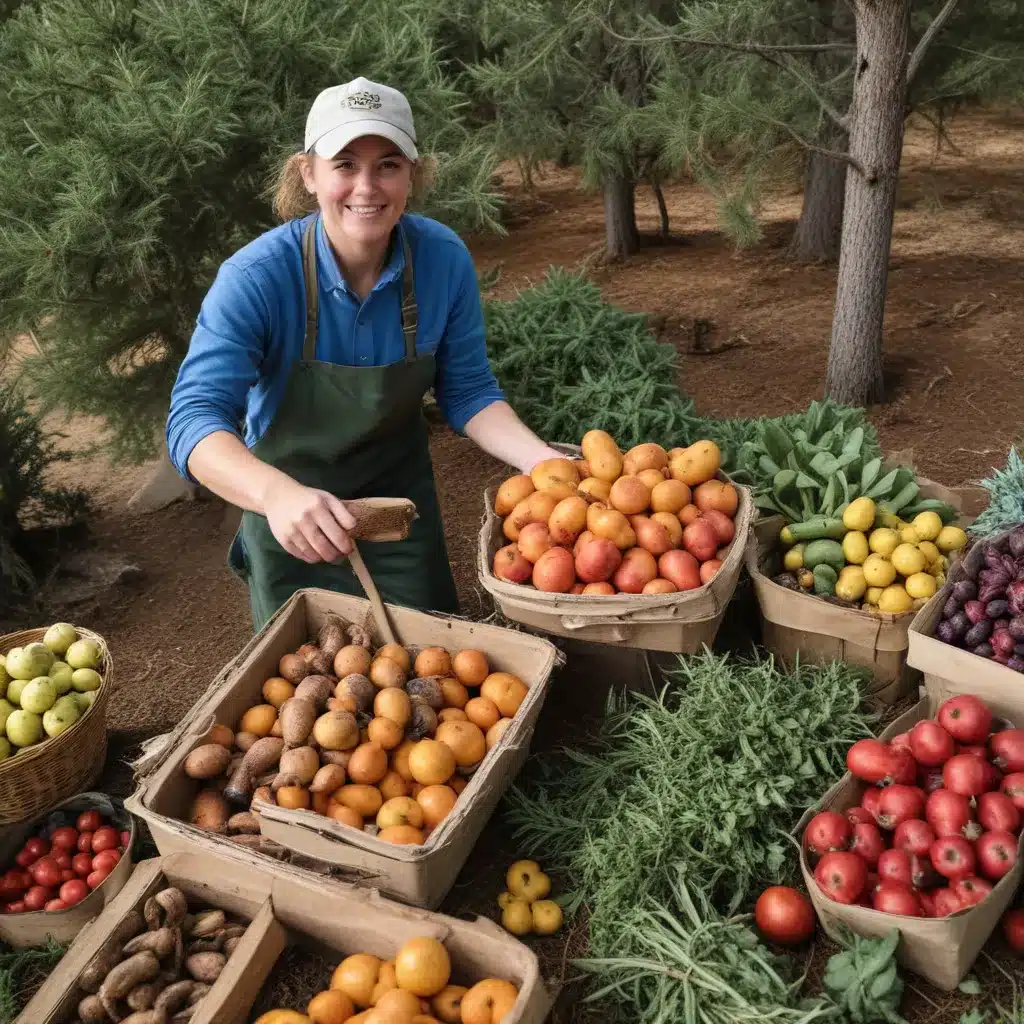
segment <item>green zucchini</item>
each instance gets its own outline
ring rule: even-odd
[[[827,519],[823,517],[816,517],[803,522],[791,524],[789,529],[794,541],[811,541],[826,538],[841,540],[847,530],[841,519]]]
[[[834,596],[838,577],[836,570],[829,564],[823,563],[816,566],[813,571],[814,583],[814,593],[819,596]]]
[[[803,554],[804,567],[814,570],[818,566],[824,564],[830,565],[837,574],[846,564],[846,559],[842,547],[837,541],[829,539],[819,539],[808,543]]]

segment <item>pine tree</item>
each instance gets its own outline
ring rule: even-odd
[[[635,189],[644,181],[654,187],[662,213],[661,234],[667,234],[668,223],[659,183],[678,174],[686,165],[687,152],[658,98],[661,79],[666,69],[662,56],[640,43],[623,39],[644,24],[666,25],[677,21],[676,4],[670,0],[625,0],[613,5],[592,0],[526,0],[512,4],[496,0],[455,0],[465,19],[475,14],[485,56],[466,70],[494,117],[486,133],[497,156],[519,161],[527,178],[542,160],[582,164],[584,187],[603,191],[607,258],[621,258],[635,251],[640,241],[635,214]]]
[[[671,32],[650,20],[641,33],[657,58],[667,65],[666,48],[674,50],[677,72],[666,77],[677,96],[678,135],[688,138],[694,174],[718,190],[737,236],[755,237],[758,183],[777,171],[794,148],[822,159],[808,167],[801,243],[831,246],[837,214],[843,210],[839,270],[826,393],[844,404],[859,405],[883,399],[882,334],[889,251],[905,119],[909,110],[942,111],[955,101],[1018,92],[1023,66],[1012,43],[1024,35],[1024,12],[1011,0],[990,0],[982,6],[958,7],[958,0],[849,0],[854,38],[842,38],[849,30],[839,0],[810,4],[796,0],[748,0],[727,5],[712,1],[690,3]]]
[[[290,2],[286,0],[62,0],[28,1],[0,27],[0,64],[5,70],[0,96],[0,338],[34,329],[44,355],[29,362],[32,384],[45,407],[105,417],[114,455],[139,459],[155,452],[176,370],[185,353],[203,296],[223,258],[274,224],[268,190],[281,159],[301,148],[306,111],[322,87],[361,75],[393,84],[408,93],[425,150],[441,159],[431,212],[458,228],[499,228],[491,158],[463,124],[467,98],[446,75],[432,34],[433,16],[410,0],[394,0],[385,18],[372,0]]]

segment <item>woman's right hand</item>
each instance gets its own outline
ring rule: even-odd
[[[310,564],[339,561],[352,552],[352,542],[347,531],[355,529],[356,521],[342,501],[329,492],[305,486],[290,478],[269,489],[263,500],[264,511],[273,535],[288,553]]]

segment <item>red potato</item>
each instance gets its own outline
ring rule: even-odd
[[[657,557],[674,548],[672,538],[664,525],[645,516],[635,516],[632,524],[636,533],[638,545]]]
[[[661,556],[658,562],[658,575],[674,583],[680,591],[695,590],[701,586],[700,567],[697,560],[688,550],[674,549]]]
[[[62,848],[57,848],[52,855],[57,864],[64,870],[72,869],[72,859],[71,854]]]
[[[79,833],[76,829],[66,826],[54,830],[51,839],[52,846],[70,851],[77,849],[77,845]]]
[[[645,585],[642,592],[644,594],[664,594],[678,592],[678,588],[671,581],[658,577]]]
[[[79,833],[77,844],[77,848],[79,852],[90,852],[92,848],[93,831],[85,831]]]
[[[86,882],[80,879],[66,881],[61,887],[59,893],[59,897],[68,907],[78,903],[87,896],[90,890]]]
[[[53,912],[66,910],[68,905],[62,900],[58,898],[55,898],[46,903],[43,909],[48,912]]]
[[[606,538],[593,538],[577,552],[575,563],[575,572],[580,580],[587,584],[609,581],[618,569],[622,561],[622,553],[612,541]]]
[[[130,831],[124,830],[126,831],[121,831],[120,835],[121,845],[122,849],[126,849],[131,843],[131,836]]]
[[[543,554],[555,545],[546,523],[528,523],[520,530],[517,546],[519,552],[530,564],[535,564]]]
[[[28,890],[24,897],[24,902],[27,910],[31,912],[39,911],[43,909],[47,901],[53,897],[52,890],[40,885],[35,885]]]
[[[590,530],[584,530],[577,539],[573,547],[573,553],[574,557],[577,557],[584,546],[596,537],[594,535]]]
[[[533,567],[530,562],[525,559],[519,551],[517,545],[513,543],[499,549],[495,554],[492,568],[495,576],[505,581],[517,584],[526,584],[531,578]]]
[[[735,536],[735,525],[732,519],[723,512],[712,508],[705,510],[702,514],[702,518],[714,527],[718,540],[718,546],[729,545]]]
[[[90,854],[82,852],[77,854],[72,860],[72,868],[76,874],[82,877],[87,877],[93,869],[93,858]]]
[[[108,867],[112,870],[120,860],[122,855],[120,849],[107,849],[95,855],[92,864],[93,869],[104,869]]]
[[[620,592],[637,594],[642,593],[644,587],[659,575],[657,562],[652,554],[642,548],[632,548],[626,552],[620,565],[611,581]]]
[[[722,558],[713,558],[700,564],[700,578],[702,585],[710,582],[717,574],[720,570],[722,565]]]
[[[540,556],[533,568],[532,581],[537,589],[546,592],[567,593],[576,581],[576,572],[572,554],[564,548],[554,547]]]
[[[96,869],[87,877],[86,882],[89,889],[95,889],[104,882],[111,872],[111,869]]]
[[[583,589],[583,594],[590,596],[614,596],[616,591],[613,585],[607,582],[588,583]]]
[[[103,824],[103,820],[99,811],[95,810],[90,810],[81,813],[77,819],[76,826],[79,832],[93,832],[100,828]]]
[[[96,831],[93,837],[92,848],[94,853],[100,853],[106,850],[115,850],[119,844],[119,837],[117,831],[113,828],[109,826],[105,826]]]
[[[45,856],[36,861],[31,867],[31,874],[35,884],[51,888],[55,888],[61,883],[63,870],[53,857]]]
[[[719,546],[718,535],[713,524],[703,517],[695,520],[685,527],[683,534],[683,547],[700,562],[706,561],[715,557]]]

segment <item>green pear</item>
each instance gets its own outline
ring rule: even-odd
[[[30,680],[25,686],[21,695],[21,707],[26,711],[41,714],[53,707],[58,695],[54,682],[47,675]]]
[[[72,685],[75,690],[81,692],[92,691],[98,689],[102,682],[101,676],[94,670],[90,668],[81,668],[75,670],[72,674]]]
[[[27,747],[39,742],[43,735],[42,717],[38,714],[23,710],[17,710],[8,717],[5,728],[8,740],[18,747]]]
[[[62,656],[74,642],[80,638],[78,632],[72,624],[60,622],[49,627],[43,637],[43,644],[57,656]]]
[[[73,670],[68,664],[62,661],[55,661],[48,674],[55,684],[58,694],[62,695],[68,693],[72,687],[72,680]]]
[[[102,654],[99,644],[93,640],[85,638],[74,641],[67,649],[64,659],[73,669],[99,669],[101,662]]]

